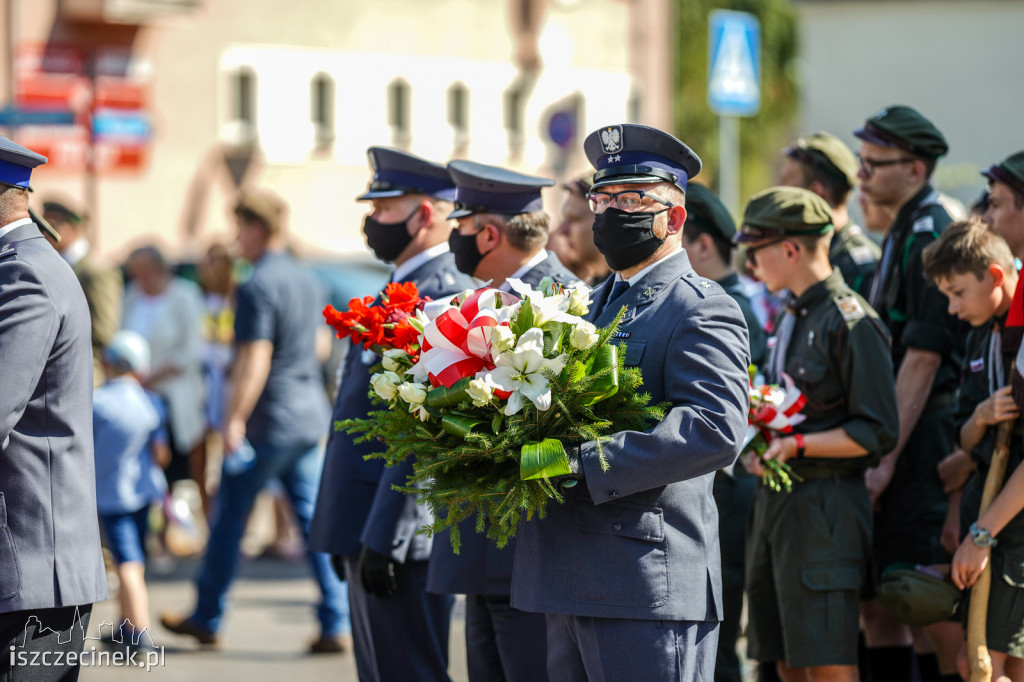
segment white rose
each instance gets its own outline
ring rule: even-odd
[[[409,366],[407,353],[400,349],[389,349],[384,352],[382,363],[384,369],[393,372],[397,372],[401,369]]]
[[[589,295],[590,291],[588,287],[581,285],[576,288],[572,289],[569,299],[569,306],[567,312],[572,315],[580,316],[584,315],[589,311],[589,307],[592,302]]]
[[[402,399],[411,404],[419,405],[425,402],[427,394],[427,390],[422,384],[405,382],[398,389],[399,394]]]
[[[492,393],[492,389],[483,379],[474,379],[470,381],[467,392],[475,406],[482,407],[490,403]]]
[[[500,325],[492,328],[491,337],[492,351],[492,355],[496,355],[510,350],[515,346],[516,340],[516,336],[509,327]]]
[[[584,321],[577,324],[573,329],[570,335],[570,344],[574,349],[583,350],[589,348],[597,341],[599,336],[596,331],[596,327],[591,323]]]
[[[370,381],[371,386],[378,396],[385,400],[390,400],[394,398],[398,391],[398,386],[402,383],[400,377],[395,373],[390,371],[386,371],[381,373],[377,373],[372,376]]]

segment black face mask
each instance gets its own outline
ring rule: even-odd
[[[408,223],[421,208],[417,207],[405,220],[395,223],[382,223],[367,215],[364,219],[363,231],[366,237],[368,245],[380,261],[391,263],[398,257],[412,241],[413,237],[408,230]]]
[[[476,244],[476,233],[472,235],[463,235],[454,229],[449,236],[449,246],[454,258],[456,266],[462,273],[472,276],[484,256],[479,250]]]
[[[653,229],[655,217],[669,209],[650,213],[631,213],[609,207],[604,213],[596,214],[593,225],[595,245],[604,256],[607,263],[615,271],[625,270],[641,263],[655,253],[665,240],[656,236]]]

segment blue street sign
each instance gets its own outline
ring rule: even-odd
[[[575,115],[569,112],[563,111],[558,111],[551,115],[549,122],[548,131],[550,139],[558,146],[564,148],[570,144],[575,140],[576,132]]]
[[[151,134],[151,126],[147,114],[140,110],[128,110],[100,109],[95,112],[92,119],[94,135],[99,138],[107,137],[125,139],[129,139],[140,144],[146,142]]]
[[[712,111],[721,116],[751,116],[757,113],[760,103],[760,29],[758,20],[753,14],[722,10],[711,12],[709,19],[709,56],[708,101]]]
[[[12,127],[30,125],[72,125],[75,121],[75,113],[69,110],[46,110],[18,109],[8,106],[0,110],[0,126],[8,126]]]

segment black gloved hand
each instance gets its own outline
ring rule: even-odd
[[[366,593],[379,598],[387,598],[393,596],[397,591],[397,583],[394,564],[390,557],[379,553],[364,545],[358,561],[358,571],[360,581]]]
[[[584,473],[581,461],[581,448],[579,443],[573,444],[563,443],[571,473],[567,474],[554,476],[549,479],[552,485],[568,488],[574,487],[578,482],[584,478]]]
[[[340,555],[331,554],[330,559],[331,565],[335,573],[340,580],[344,582],[346,579],[343,557]]]

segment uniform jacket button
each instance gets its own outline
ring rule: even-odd
[[[621,531],[623,527],[621,522],[617,521],[615,522],[614,522],[612,528],[616,531]]]

